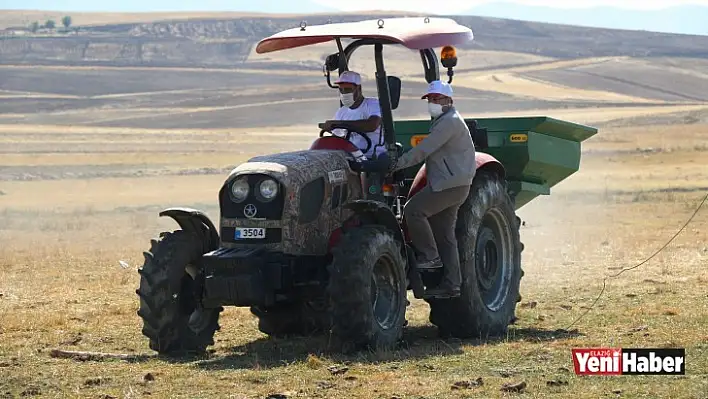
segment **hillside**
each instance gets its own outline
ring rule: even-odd
[[[117,16],[93,14],[85,21],[111,20],[122,23],[82,26],[78,32],[28,35],[19,34],[0,40],[0,123],[13,124],[175,129],[180,128],[209,129],[276,126],[314,126],[336,110],[336,92],[327,87],[320,70],[324,57],[336,49],[332,43],[266,54],[255,54],[256,41],[275,32],[300,25],[301,16],[226,16],[221,19],[185,19],[189,14],[175,14],[173,20],[158,22],[125,22]],[[595,111],[614,116],[608,120],[651,115],[655,120],[669,114],[686,121],[704,121],[708,116],[708,37],[597,29],[486,18],[456,16],[457,21],[473,28],[476,40],[458,51],[460,60],[455,75],[456,104],[468,114],[537,113],[573,119],[573,109],[591,109],[585,122],[596,123]],[[403,80],[401,102],[395,117],[420,117],[426,112],[419,99],[425,87],[420,60],[416,52],[399,46],[386,49],[387,71]],[[373,53],[364,49],[357,52],[349,67],[363,73],[365,95],[375,94]],[[392,16],[371,14],[307,15],[307,24],[358,20]]]
[[[86,26],[71,34],[54,32],[29,35],[11,32],[0,42],[0,64],[67,65],[175,66],[242,67],[254,66],[253,63],[246,65],[255,42],[281,30],[298,26],[303,17],[283,16],[243,16],[231,18],[175,20],[152,22],[139,22]],[[453,16],[459,23],[470,26],[475,33],[475,40],[466,48],[471,50],[500,51],[565,59],[583,57],[629,56],[634,57],[679,57],[708,58],[708,36],[695,36],[590,28],[469,16]],[[373,17],[369,14],[311,15],[305,18],[309,24],[352,21]],[[320,66],[321,60],[307,60],[311,62],[274,65],[270,62],[268,67],[309,68]],[[297,54],[289,54],[289,60],[298,59]],[[378,15],[385,18],[394,14]]]

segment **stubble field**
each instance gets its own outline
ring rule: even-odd
[[[326,355],[323,336],[274,340],[260,334],[248,309],[226,308],[214,346],[206,357],[175,362],[154,357],[140,331],[136,273],[151,238],[178,225],[156,215],[161,209],[175,205],[201,208],[214,220],[218,219],[217,191],[230,169],[253,155],[306,148],[317,135],[316,124],[335,113],[336,98],[317,73],[190,71],[0,67],[0,239],[0,397],[206,397],[261,398],[278,393],[290,398],[465,398],[469,397],[708,398],[708,231],[708,203],[701,209],[677,238],[646,264],[608,280],[604,294],[591,309],[606,277],[641,262],[663,246],[685,223],[708,192],[708,106],[699,89],[679,98],[660,85],[635,91],[542,79],[566,79],[569,75],[544,76],[561,70],[599,68],[596,61],[581,60],[559,65],[552,60],[538,59],[535,67],[492,68],[503,63],[495,59],[488,70],[459,73],[458,107],[466,117],[498,115],[547,115],[600,127],[600,133],[584,144],[580,171],[521,209],[524,277],[517,322],[506,337],[491,341],[441,340],[427,320],[428,305],[411,297],[405,340],[396,351],[345,356]],[[573,372],[571,347],[684,347],[688,356],[686,377],[576,377]],[[398,117],[424,117],[425,108],[419,97],[424,85],[400,72],[406,83]],[[52,349],[108,352],[135,355],[132,360],[81,361],[51,358]],[[701,63],[670,64],[684,75],[701,72]],[[522,393],[501,391],[502,383],[526,383]],[[627,61],[613,60],[606,65],[617,67]]]
[[[3,154],[0,247],[0,336],[0,393],[54,397],[155,397],[264,397],[272,393],[284,393],[291,397],[499,397],[509,395],[500,391],[502,383],[526,381],[525,397],[614,397],[619,389],[622,397],[701,398],[707,393],[708,348],[706,295],[708,250],[704,226],[708,221],[708,207],[699,212],[688,227],[664,251],[642,267],[610,280],[602,298],[578,323],[563,331],[590,306],[602,287],[602,277],[643,260],[662,245],[683,225],[707,191],[705,124],[663,128],[609,128],[587,143],[580,171],[545,196],[522,208],[525,275],[518,321],[503,339],[490,342],[440,340],[427,320],[427,304],[412,298],[405,344],[395,352],[342,357],[323,355],[324,341],[319,337],[271,341],[258,332],[248,309],[226,309],[213,351],[205,358],[175,363],[153,358],[141,333],[135,291],[139,280],[134,268],[140,264],[150,237],[177,225],[157,218],[159,209],[173,205],[196,206],[217,218],[216,192],[229,168],[249,156],[271,150],[303,149],[312,139],[303,134],[273,132],[266,136],[231,136],[224,132],[180,132],[165,136],[143,134],[149,140],[132,140],[116,133],[77,133],[73,148],[81,153],[52,152],[27,154],[39,142],[22,129],[4,125],[0,137],[15,144],[15,154]],[[570,349],[579,346],[685,347],[689,371],[684,378],[655,377],[581,378],[573,376]],[[132,362],[116,361],[83,362],[50,358],[49,351],[56,348],[147,355]],[[482,378],[483,386],[466,389],[450,389],[455,382]],[[350,368],[344,375],[332,375],[327,366],[345,364]],[[99,148],[124,148],[124,152],[103,154]],[[122,269],[120,259],[131,266]]]

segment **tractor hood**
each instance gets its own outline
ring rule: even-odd
[[[221,237],[229,237],[232,228],[265,228],[270,238],[253,242],[236,242],[230,239],[222,240],[222,247],[239,247],[250,246],[267,248],[288,254],[309,255],[323,255],[327,253],[330,234],[338,226],[342,212],[352,212],[347,210],[329,208],[334,191],[333,186],[349,185],[350,198],[361,196],[361,183],[356,172],[351,171],[348,162],[354,158],[344,150],[303,150],[255,157],[233,169],[226,180],[222,192],[227,193],[229,184],[240,176],[264,174],[278,181],[283,186],[281,201],[275,201],[268,205],[260,204],[257,199],[249,203],[253,208],[254,204],[263,214],[258,219],[249,217],[245,214],[247,203],[232,203],[229,194],[225,194],[220,197],[221,213]]]
[[[304,184],[316,178],[334,171],[341,171],[346,173],[338,173],[338,178],[343,178],[349,173],[353,173],[349,167],[348,161],[354,158],[346,152],[339,150],[302,150],[291,152],[259,156],[252,158],[232,170],[227,179],[228,181],[240,175],[249,174],[266,174],[278,180],[287,187],[300,187]]]

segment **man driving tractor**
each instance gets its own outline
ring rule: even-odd
[[[213,342],[226,306],[247,307],[258,320],[258,331],[273,337],[325,332],[328,350],[347,352],[360,349],[389,350],[399,347],[405,329],[409,289],[416,298],[459,294],[459,300],[429,300],[429,319],[442,336],[464,339],[504,336],[513,322],[522,275],[518,209],[578,170],[581,154],[580,143],[598,132],[595,128],[545,117],[483,119],[479,130],[475,119],[463,120],[452,105],[452,89],[440,82],[442,65],[451,83],[457,61],[455,46],[466,46],[473,38],[472,30],[448,18],[406,17],[300,26],[278,32],[258,42],[256,53],[263,54],[335,41],[338,50],[326,57],[323,69],[328,87],[332,87],[331,72],[340,73],[339,88],[343,106],[336,116],[343,124],[328,121],[326,128],[342,128],[348,136],[326,137],[323,122],[311,148],[256,156],[232,169],[218,188],[218,224],[199,209],[175,206],[162,210],[158,216],[171,218],[180,228],[162,231],[150,244],[139,272],[139,316],[151,349],[165,356],[206,353]],[[399,46],[419,53],[425,81],[431,84],[425,96],[432,120],[393,118],[401,98],[401,79],[386,72],[384,47]],[[361,48],[373,49],[378,103],[362,97],[358,74],[347,72],[350,57]],[[360,162],[359,152],[376,154],[385,150],[391,155],[382,162]],[[362,152],[348,139],[360,131],[366,144]],[[436,268],[421,274],[418,264]],[[368,151],[374,141],[382,149]]]
[[[453,91],[449,84],[438,80],[430,83],[426,94],[420,99],[427,99],[429,112],[433,119],[430,129],[430,134],[416,146],[399,158],[392,171],[404,169],[424,161],[427,174],[427,184],[422,190],[409,199],[404,208],[404,214],[409,234],[416,249],[420,254],[416,264],[419,269],[432,269],[444,267],[444,281],[438,286],[425,290],[424,298],[436,297],[441,298],[460,296],[461,273],[455,228],[458,210],[467,197],[475,174],[475,149],[469,129],[463,118],[454,108],[452,97]]]
[[[352,134],[349,140],[362,151],[367,158],[372,159],[375,150],[378,157],[387,156],[385,146],[381,145],[381,111],[378,99],[374,97],[363,97],[360,74],[352,71],[346,71],[334,82],[338,85],[340,98],[343,105],[336,112],[333,120],[327,120],[324,124],[324,129],[343,138],[347,132],[343,129],[333,129],[333,126],[346,126],[351,131],[367,135],[371,140],[371,147],[365,152],[368,144],[365,139],[358,134]]]

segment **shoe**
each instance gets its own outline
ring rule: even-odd
[[[450,287],[446,285],[442,285],[436,287],[430,288],[425,290],[423,297],[426,299],[435,298],[454,298],[460,296],[460,287]]]
[[[428,261],[417,261],[416,264],[416,268],[419,269],[434,269],[443,268],[443,265],[440,258],[438,256],[438,258]]]

